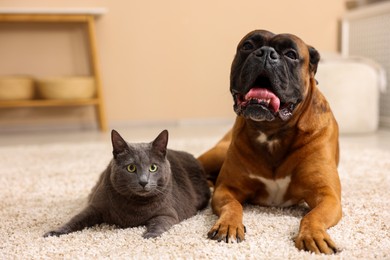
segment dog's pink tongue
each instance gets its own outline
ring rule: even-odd
[[[280,103],[280,99],[273,93],[267,89],[261,88],[252,88],[245,96],[245,100],[249,100],[252,98],[267,100],[270,99],[270,101],[269,105],[273,108],[274,112],[278,112],[279,111]]]

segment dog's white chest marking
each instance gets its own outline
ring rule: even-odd
[[[265,133],[261,132],[260,131],[258,138],[257,136],[257,141],[262,144],[266,144],[271,152],[274,151],[275,147],[279,144],[279,140],[277,139],[272,140],[268,140],[268,136]]]
[[[257,136],[257,141],[261,143],[263,143],[267,142],[268,137],[267,136],[267,135],[262,132],[261,131],[258,137]]]
[[[248,176],[252,179],[256,179],[262,182],[265,186],[265,188],[268,194],[268,199],[267,197],[265,201],[263,201],[266,205],[273,206],[280,206],[284,207],[292,205],[291,201],[286,201],[285,202],[284,197],[291,181],[291,177],[289,176],[284,177],[286,178],[273,180],[251,174]]]

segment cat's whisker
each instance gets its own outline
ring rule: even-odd
[[[165,188],[163,191],[161,188],[157,187],[156,186],[155,191],[163,195],[168,193],[166,191]]]

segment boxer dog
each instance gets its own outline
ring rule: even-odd
[[[236,54],[231,67],[230,89],[234,102],[234,110],[237,115],[233,128],[213,147],[198,158],[203,165],[210,179],[215,185],[212,200],[212,209],[220,217],[208,233],[208,238],[229,243],[244,241],[245,228],[243,221],[243,203],[250,203],[258,205],[283,207],[306,202],[310,210],[301,220],[298,234],[295,239],[295,245],[298,249],[319,253],[331,254],[336,252],[336,246],[325,230],[336,224],[341,218],[341,188],[337,168],[339,159],[338,126],[326,100],[317,88],[315,77],[320,55],[313,47],[306,45],[299,37],[289,34],[276,34],[263,30],[256,30],[246,35],[238,45]]]

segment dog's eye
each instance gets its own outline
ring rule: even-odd
[[[285,52],[284,55],[293,60],[296,60],[298,57],[297,53],[293,50],[289,50]]]
[[[242,47],[242,49],[246,51],[254,49],[254,48],[253,44],[249,42],[245,42]]]

